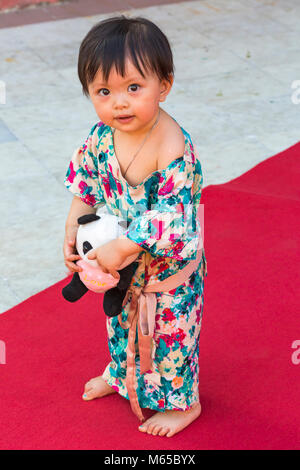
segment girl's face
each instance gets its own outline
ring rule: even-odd
[[[126,60],[125,78],[119,75],[114,67],[111,70],[108,83],[105,83],[100,68],[98,71],[92,83],[90,83],[88,88],[90,97],[99,118],[104,124],[130,134],[137,135],[149,129],[155,121],[158,112],[159,102],[165,101],[173,83],[173,77],[171,83],[166,80],[160,81],[158,77],[152,73],[145,73],[145,80],[140,74],[129,59]],[[122,115],[133,116],[133,118],[127,122],[117,118]]]

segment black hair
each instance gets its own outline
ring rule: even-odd
[[[107,83],[112,66],[115,66],[117,72],[124,77],[125,73],[125,60],[128,56],[134,65],[145,79],[144,71],[148,72],[150,71],[156,74],[160,80],[165,79],[171,84],[171,76],[174,76],[174,70],[173,57],[170,45],[168,39],[158,26],[146,18],[140,17],[126,17],[124,14],[119,16],[111,17],[103,20],[94,25],[84,38],[79,48],[78,65],[78,73],[79,79],[82,85],[82,91],[85,96],[89,96],[88,86],[94,79],[97,72],[100,67],[103,74],[103,78]]]

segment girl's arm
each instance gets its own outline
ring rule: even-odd
[[[83,202],[78,196],[74,196],[71,205],[69,213],[67,217],[65,226],[66,230],[66,232],[75,227],[78,229],[79,225],[77,221],[78,218],[83,215],[92,213],[96,213],[97,209]]]
[[[125,236],[124,235],[120,237],[113,241],[115,243],[116,249],[120,250],[120,252],[126,256],[130,256],[136,254],[137,254],[144,250],[142,247]]]

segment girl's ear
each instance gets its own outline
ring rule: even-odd
[[[167,96],[171,90],[174,81],[174,77],[172,74],[168,76],[170,81],[169,81],[166,79],[161,80],[160,85],[160,97],[159,101],[161,102],[165,101],[165,100]]]

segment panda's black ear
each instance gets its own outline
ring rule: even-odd
[[[118,223],[121,227],[125,229],[128,228],[128,225],[126,221],[119,221]]]
[[[77,219],[79,225],[84,225],[93,221],[100,219],[101,217],[95,214],[91,213],[92,214],[87,214],[82,216]]]

